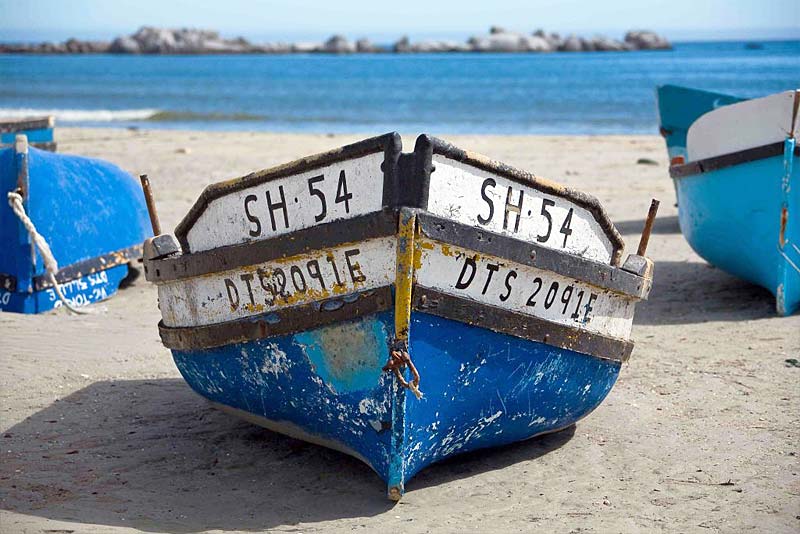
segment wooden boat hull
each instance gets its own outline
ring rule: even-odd
[[[681,231],[693,249],[708,262],[733,275],[766,288],[775,295],[777,313],[788,316],[800,308],[800,196],[800,155],[794,135],[792,94],[780,95],[749,101],[705,92],[667,86],[659,89],[659,109],[670,156],[677,157],[670,169],[676,190]],[[742,141],[729,134],[738,120],[744,129],[751,125],[757,131],[748,133]],[[682,97],[684,108],[674,99]],[[786,116],[786,125],[778,121]],[[729,146],[736,150],[727,152]]]
[[[413,313],[409,342],[414,362],[424,380],[424,398],[417,400],[396,385],[391,375],[381,370],[390,355],[386,340],[393,335],[394,313],[387,311],[344,323],[295,334],[204,350],[172,351],[177,367],[193,389],[216,404],[257,416],[252,420],[274,430],[346,452],[366,462],[391,487],[400,487],[425,466],[454,454],[510,443],[567,427],[588,414],[602,402],[617,379],[621,363],[503,334],[422,312]]]
[[[510,443],[569,426],[596,408],[610,391],[634,344],[629,340],[635,304],[649,294],[653,262],[635,254],[620,266],[621,239],[596,200],[423,136],[412,153],[399,155],[399,138],[393,133],[208,188],[173,236],[161,235],[145,243],[146,278],[158,285],[162,341],[172,352],[177,366],[191,387],[216,405],[277,431],[343,451],[368,463],[388,484],[390,498],[399,499],[406,483],[419,469],[453,454]],[[320,208],[315,224],[312,211],[290,210],[307,192]],[[352,194],[350,211],[330,200]],[[339,209],[337,221],[321,224],[333,208]],[[263,238],[264,227],[275,233]]]
[[[60,306],[61,302],[46,274],[45,266],[27,230],[8,204],[7,193],[17,191],[22,195],[24,209],[38,231],[47,241],[59,268],[56,278],[71,306],[82,306],[105,299],[114,294],[129,272],[129,263],[141,256],[142,242],[150,234],[143,194],[133,178],[117,167],[107,162],[46,151],[27,146],[27,140],[21,139],[12,147],[0,150],[0,244],[0,310],[23,313],[40,313]]]

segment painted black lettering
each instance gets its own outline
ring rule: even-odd
[[[456,289],[466,289],[471,283],[476,273],[476,264],[474,259],[465,256],[465,262],[461,272],[455,286]],[[470,270],[469,277],[465,280],[465,275],[468,269]]]
[[[322,290],[325,290],[326,288],[324,280],[322,276],[319,264],[317,260],[309,260],[306,265],[308,273],[310,278],[318,281],[320,285]]]
[[[239,303],[239,295],[238,290],[234,282],[230,279],[226,278],[224,281],[226,288],[230,306],[231,307],[231,311],[235,311],[238,307]]]
[[[545,309],[549,309],[554,302],[559,288],[559,284],[557,281],[553,281],[546,295],[544,303]]]
[[[366,281],[366,276],[362,272],[359,263],[356,262],[354,263],[351,262],[351,257],[356,256],[361,253],[359,249],[355,248],[355,249],[346,250],[344,254],[350,275],[351,279],[354,284],[359,283]]]
[[[489,208],[489,212],[487,217],[483,218],[480,214],[476,217],[479,223],[485,225],[489,223],[492,220],[494,212],[494,207],[493,200],[488,196],[487,192],[487,188],[492,187],[492,188],[496,185],[496,181],[492,178],[488,178],[484,180],[481,189],[481,195],[482,199],[486,202]]]
[[[517,272],[514,270],[510,270],[507,274],[505,279],[505,283],[506,293],[499,297],[502,302],[507,301],[510,296],[512,289],[511,284],[511,280],[517,278]]]
[[[308,179],[308,186],[309,192],[312,196],[316,196],[320,200],[321,206],[319,215],[315,215],[315,221],[319,222],[325,219],[327,212],[326,202],[324,194],[320,189],[314,187],[314,184],[324,181],[324,175],[319,175]]]
[[[555,202],[551,200],[547,199],[543,199],[541,211],[541,215],[544,216],[547,221],[547,230],[545,234],[539,235],[536,238],[538,242],[546,242],[549,238],[551,234],[552,230],[552,223],[553,223],[551,214],[547,210],[547,208],[555,206]]]
[[[585,312],[583,322],[588,323],[591,319],[589,316],[591,311],[594,309],[591,305],[597,300],[597,295],[591,292],[585,307]]]
[[[297,292],[304,293],[307,289],[307,284],[305,280],[304,276],[301,270],[298,266],[291,266],[290,270],[290,274],[292,279],[293,286]]]
[[[570,227],[573,214],[573,208],[570,208],[566,217],[560,229],[560,233],[564,234],[564,238],[562,248],[566,247],[568,237],[572,234],[573,231]]]
[[[353,198],[353,194],[348,192],[345,173],[344,169],[341,169],[339,176],[339,180],[337,186],[337,190],[335,200],[336,203],[344,202],[345,206],[345,210],[349,215],[349,200]]]
[[[276,268],[273,272],[274,277],[278,283],[276,287],[277,291],[277,295],[285,299],[288,295],[286,291],[287,282],[287,278],[285,272],[280,268]]]
[[[254,274],[247,273],[240,275],[240,279],[245,282],[247,289],[249,297],[250,303],[251,305],[255,305],[254,297],[251,283],[254,278]]]
[[[328,254],[326,257],[326,261],[328,261],[331,266],[333,270],[336,282],[335,285],[337,286],[341,286],[342,282],[339,275],[337,266],[333,254]]]
[[[273,203],[269,191],[266,192],[267,205],[269,210],[272,229],[274,232],[277,229],[275,215],[275,210],[282,210],[285,228],[288,229],[289,227],[288,214],[285,197],[283,186],[282,185],[278,188],[281,201]]]
[[[521,215],[524,198],[524,191],[520,190],[519,198],[517,204],[512,203],[512,195],[513,189],[509,186],[508,188],[504,215],[503,230],[507,229],[509,216],[510,212],[516,215],[516,219],[513,231],[515,233],[518,231],[521,218]]]
[[[572,313],[570,317],[574,320],[578,320],[580,307],[585,293],[583,289],[581,289],[578,294],[578,300],[575,308],[573,313]]]
[[[486,267],[488,274],[486,281],[482,290],[482,295],[485,295],[489,286],[494,273],[499,270],[499,264],[487,264]]]
[[[257,268],[257,276],[261,287],[267,295],[265,298],[265,303],[270,306],[274,305],[276,293],[276,288],[274,283],[269,283],[269,275],[266,271],[261,268]]]
[[[562,316],[566,314],[570,299],[574,290],[573,286],[569,285],[567,287],[566,285],[562,294],[561,301],[564,304],[562,312]]]
[[[244,207],[247,219],[252,223],[255,224],[255,228],[251,227],[249,231],[249,235],[253,237],[261,236],[262,227],[259,218],[254,215],[250,212],[249,204],[257,201],[257,196],[252,194],[246,196],[244,200]]]
[[[533,300],[541,289],[543,284],[543,280],[539,277],[536,277],[533,282],[535,288],[533,292],[528,299],[526,303],[526,306],[534,307],[537,303]]]

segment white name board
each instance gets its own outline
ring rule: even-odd
[[[203,276],[159,284],[159,303],[164,323],[167,327],[181,327],[207,325],[263,314],[285,308],[394,284],[396,238],[391,236],[321,250],[306,254]]]
[[[212,200],[188,232],[187,240],[193,252],[208,250],[223,246],[262,240],[321,224],[354,217],[381,210],[383,199],[383,172],[380,168],[384,158],[383,151],[253,186]]]
[[[539,318],[556,323],[619,339],[629,339],[634,309],[634,301],[621,295],[547,271],[429,240],[422,240],[420,244],[421,254],[421,265],[416,272],[417,285],[448,294]]]
[[[602,263],[610,263],[613,248],[612,244],[589,211],[563,198],[546,194],[533,188],[440,155],[433,155],[435,171],[431,174],[428,207],[428,211],[438,216],[471,226],[482,227],[490,231],[514,237],[550,248],[560,250]]]

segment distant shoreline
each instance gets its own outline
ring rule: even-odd
[[[406,35],[391,45],[376,45],[364,37],[352,42],[342,35],[335,34],[323,42],[278,42],[255,44],[242,37],[231,39],[221,37],[218,31],[208,30],[143,27],[130,35],[117,37],[111,41],[80,40],[72,38],[60,43],[49,42],[27,43],[0,43],[0,54],[120,54],[143,55],[272,54],[380,54],[472,52],[481,53],[528,53],[669,50],[673,47],[666,38],[650,31],[642,30],[629,30],[622,41],[600,36],[585,38],[572,34],[565,36],[540,30],[527,34],[508,31],[500,27],[492,26],[487,34],[470,37],[466,42],[447,40],[431,40],[411,41]]]

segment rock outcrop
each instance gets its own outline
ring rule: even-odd
[[[651,31],[628,31],[624,38],[625,43],[629,44],[634,50],[667,50],[672,48],[671,43],[665,38]]]
[[[443,40],[427,40],[412,42],[405,36],[388,48],[378,46],[363,38],[351,43],[344,35],[335,34],[323,43],[309,42],[253,44],[241,37],[233,39],[222,38],[217,31],[184,28],[180,29],[168,29],[145,26],[128,36],[119,36],[111,42],[85,41],[70,39],[62,43],[14,44],[0,44],[0,53],[61,53],[80,54],[103,53],[126,54],[232,54],[249,53],[272,54],[305,53],[343,54],[384,52],[413,53],[479,52],[491,53],[620,51],[639,50],[671,50],[671,44],[667,39],[649,31],[628,31],[623,42],[601,36],[587,39],[573,35],[562,38],[559,34],[546,32],[540,29],[531,34],[517,33],[498,26],[492,26],[488,34],[472,37],[465,43]]]

